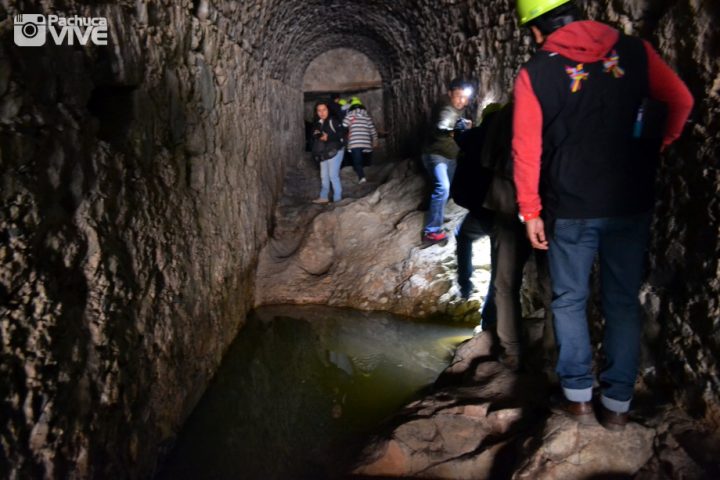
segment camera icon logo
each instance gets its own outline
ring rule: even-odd
[[[47,31],[47,22],[45,16],[40,14],[21,14],[14,17],[14,41],[17,46],[42,46],[46,43]]]

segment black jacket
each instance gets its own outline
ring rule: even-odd
[[[509,103],[493,115],[492,120],[487,129],[487,139],[482,152],[480,164],[484,168],[492,172],[492,178],[484,198],[483,207],[498,213],[514,216],[518,214],[518,207],[516,201],[516,191],[513,178],[512,145],[513,103]]]
[[[455,140],[460,150],[457,160],[457,166],[451,186],[451,195],[455,203],[469,210],[476,215],[482,214],[484,198],[492,180],[492,172],[481,164],[482,151],[486,142],[488,127],[492,122],[495,113],[487,116],[480,125],[462,133],[456,136]]]
[[[327,142],[336,142],[344,145],[345,135],[345,130],[342,125],[342,122],[331,116],[330,116],[324,121],[319,120],[314,124],[313,135],[317,140],[318,133],[327,133],[328,137]]]

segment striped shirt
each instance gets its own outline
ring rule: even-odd
[[[348,112],[343,121],[343,126],[349,129],[348,144],[348,150],[356,148],[368,149],[372,149],[374,144],[377,140],[377,132],[373,121],[365,109],[357,109]]]

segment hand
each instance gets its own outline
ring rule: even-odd
[[[526,221],[526,232],[533,248],[541,250],[548,250],[548,243],[545,235],[544,222],[540,217]]]
[[[466,128],[468,129],[472,128],[473,123],[472,120],[468,119],[466,119]]]
[[[328,135],[327,133],[323,133],[320,137],[320,140],[324,142],[326,142],[328,139]]]

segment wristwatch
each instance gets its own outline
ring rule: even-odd
[[[519,219],[524,225],[527,221],[535,219],[540,217],[540,212],[537,212],[533,213],[527,213],[525,214],[519,213],[518,216]]]

